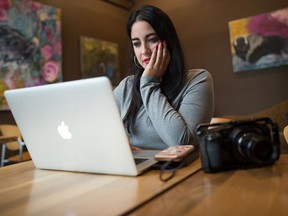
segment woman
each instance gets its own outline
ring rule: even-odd
[[[196,144],[195,127],[198,123],[205,122],[210,122],[213,114],[214,105],[213,88],[213,82],[209,73],[204,70],[191,70],[186,72],[183,55],[178,37],[172,22],[168,16],[158,8],[151,6],[145,6],[137,10],[132,12],[128,19],[127,28],[128,35],[131,40],[132,49],[131,54],[131,74],[134,74],[123,79],[114,91],[117,103],[132,146],[137,148],[164,149],[173,145],[177,145]]]

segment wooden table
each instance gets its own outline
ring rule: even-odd
[[[167,182],[159,181],[159,170],[152,170],[138,177],[127,177],[66,172],[35,169],[32,161],[0,168],[0,216],[7,215],[99,215],[158,215],[194,215],[231,215],[235,216],[252,215],[269,215],[286,216],[288,212],[288,155],[282,155],[275,165],[261,168],[246,170],[237,170],[212,174],[205,173],[200,169],[201,165],[199,160],[177,172],[175,177]]]
[[[158,196],[199,170],[201,167],[200,161],[196,160],[190,165],[176,172],[175,176],[167,182],[160,181],[159,176],[159,170],[151,170],[138,177],[129,177],[70,172],[35,169],[32,161],[21,163],[0,168],[0,216],[9,215],[40,215],[42,216],[47,215],[51,216],[62,215],[120,215],[130,211]]]
[[[235,216],[255,216],[259,215],[264,216],[284,216],[288,215],[288,154],[283,154],[275,165],[261,168],[246,170],[238,170],[213,174],[208,174],[201,171],[196,173],[188,178],[165,193],[135,210],[130,215],[179,215],[183,216],[187,215],[192,216],[202,215],[213,216],[217,215],[222,216],[230,215]]]

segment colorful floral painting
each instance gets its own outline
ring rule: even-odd
[[[0,110],[10,110],[4,96],[4,91],[8,89],[22,88],[53,83],[62,81],[62,71],[61,67],[62,55],[61,26],[61,10],[57,8],[41,4],[33,1],[25,0],[0,0]]]
[[[89,37],[81,36],[80,40],[81,52],[81,68],[82,78],[87,78],[101,76],[107,76],[111,81],[114,86],[119,82],[118,51],[118,44],[94,38]]]
[[[288,8],[284,8],[279,10],[233,21],[229,22],[230,38],[233,68],[234,72],[253,70],[267,68],[276,67],[284,65],[288,65]]]

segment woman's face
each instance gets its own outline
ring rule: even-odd
[[[135,55],[139,64],[145,69],[147,66],[150,60],[153,50],[158,44],[161,41],[155,31],[148,22],[144,21],[137,21],[132,25],[131,34],[131,39]]]

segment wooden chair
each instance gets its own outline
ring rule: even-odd
[[[32,160],[28,151],[24,151],[25,143],[22,139],[22,137],[19,129],[16,125],[12,125],[4,124],[0,125],[0,129],[2,136],[7,137],[16,137],[18,138],[14,141],[10,141],[6,143],[2,144],[1,161],[1,167],[10,162],[15,163],[23,161]],[[18,154],[10,157],[6,157],[7,150],[13,152],[18,151]]]

